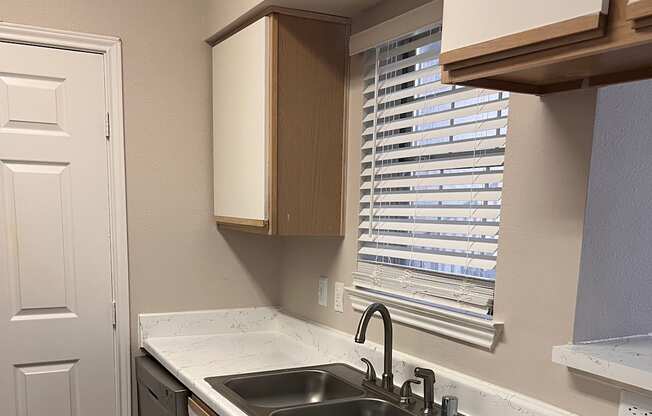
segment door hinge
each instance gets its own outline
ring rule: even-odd
[[[112,326],[115,328],[117,325],[117,317],[116,306],[116,302],[114,299],[112,302]]]
[[[105,119],[105,136],[107,140],[110,139],[110,115],[107,111]]]

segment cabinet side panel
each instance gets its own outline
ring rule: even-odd
[[[260,220],[267,220],[266,197],[266,83],[267,64],[266,57],[267,37],[266,20],[269,18],[265,17],[256,22],[213,47],[213,134],[214,172],[214,216]]]
[[[278,15],[278,94],[277,98],[278,194],[278,233],[282,235],[342,235],[343,177],[345,102],[347,58],[347,25],[284,15]]]

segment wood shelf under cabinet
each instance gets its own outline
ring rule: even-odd
[[[281,8],[269,8],[263,13],[213,36],[207,41],[213,45],[213,77],[215,218],[219,226],[236,230],[272,235],[343,236],[344,186],[349,19]],[[247,88],[245,84],[257,80],[264,88]],[[244,157],[251,154],[258,158],[241,163]],[[258,61],[262,67],[246,68]],[[247,74],[252,74],[253,81],[246,79]]]
[[[511,36],[507,39],[495,39],[487,45],[476,45],[470,49],[463,48],[442,53],[442,82],[447,83],[533,94],[542,94],[644,79],[652,77],[652,0],[610,0],[608,15],[592,15],[554,24]]]

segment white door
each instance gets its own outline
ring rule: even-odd
[[[116,378],[112,317],[111,257],[109,236],[108,151],[104,130],[105,92],[102,55],[0,42],[0,416],[116,416]]]

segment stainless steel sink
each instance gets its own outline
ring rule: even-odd
[[[272,413],[271,416],[331,416],[335,415],[342,416],[413,416],[411,413],[396,406],[384,400],[367,398],[361,399],[320,404],[316,405],[301,406],[287,409],[279,410]]]
[[[401,404],[388,398],[380,386],[373,388],[365,379],[364,373],[348,365],[337,363],[317,366],[206,378],[205,380],[218,392],[250,416],[424,416],[423,399],[415,396],[413,401]],[[427,415],[432,416],[440,416],[440,408],[435,408]]]
[[[330,364],[319,366],[278,370],[238,375],[211,377],[205,379],[212,387],[225,397],[252,416],[269,416],[272,411],[302,405],[337,400],[363,397],[367,393],[362,387],[363,374],[353,367],[343,364]]]
[[[230,389],[251,405],[263,407],[286,407],[332,400],[362,396],[365,392],[360,388],[356,387],[331,373],[318,369],[307,369],[303,370],[292,370],[276,373],[232,378],[223,384]]]

